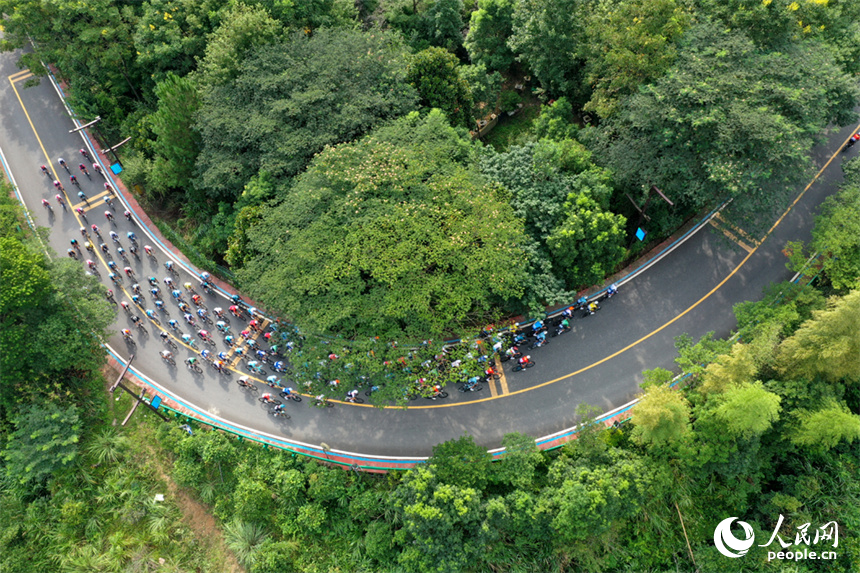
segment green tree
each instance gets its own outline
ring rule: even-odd
[[[412,56],[406,71],[406,81],[416,89],[422,106],[441,109],[447,116],[453,126],[472,127],[472,117],[473,101],[469,84],[461,76],[457,57],[442,48],[430,47]]]
[[[355,143],[328,149],[316,158],[281,204],[264,212],[262,222],[248,229],[252,258],[238,274],[249,293],[289,316],[300,317],[308,332],[338,332],[350,336],[378,336],[396,339],[404,333],[422,339],[446,333],[491,310],[493,300],[515,298],[521,294],[522,270],[513,262],[521,259],[518,248],[522,241],[522,229],[501,192],[458,163],[448,150],[458,154],[468,150],[468,143],[437,111],[423,119],[412,115]]]
[[[689,431],[690,407],[684,396],[667,385],[659,386],[654,385],[648,388],[632,412],[634,428],[633,437],[642,443],[658,445],[678,443]]]
[[[780,345],[777,356],[777,367],[784,373],[812,377],[819,375],[829,381],[836,382],[842,380],[855,383],[860,381],[860,339],[857,335],[860,318],[860,290],[856,290],[839,299],[831,300],[826,310],[813,312],[813,318],[802,325],[794,334]]]
[[[514,0],[478,0],[478,9],[472,12],[467,36],[464,44],[471,60],[475,64],[484,64],[489,71],[506,72],[514,62],[515,55],[507,44],[507,40],[511,36],[513,29]]]
[[[562,97],[557,100],[547,105],[541,107],[541,112],[539,116],[535,121],[532,128],[535,134],[539,138],[547,138],[557,141],[561,141],[567,139],[574,139],[578,130],[570,101],[566,97]]]
[[[770,428],[779,416],[781,398],[777,395],[766,390],[760,381],[752,383],[744,383],[730,387],[718,399],[719,404],[716,408],[715,414],[725,425],[730,432],[744,438],[760,435]]]
[[[585,69],[586,81],[591,85],[593,93],[583,109],[596,112],[600,116],[605,118],[615,113],[620,99],[634,93],[640,85],[646,84],[663,75],[673,63],[676,55],[675,41],[690,24],[690,16],[686,9],[673,0],[605,0],[595,4],[588,14],[586,29],[587,41],[581,44],[581,54],[586,63]]]
[[[347,29],[322,29],[309,36],[297,32],[284,41],[265,45],[252,50],[242,63],[238,77],[204,92],[199,118],[202,148],[198,163],[201,174],[194,197],[198,205],[208,205],[203,212],[211,213],[220,201],[234,202],[250,179],[261,170],[276,178],[295,176],[324,146],[352,140],[370,130],[373,126],[414,109],[416,101],[415,90],[404,82],[407,52],[394,35],[380,32],[368,33]]]
[[[171,190],[184,188],[192,184],[192,178],[200,144],[200,138],[195,128],[195,117],[199,107],[198,92],[192,81],[168,72],[164,79],[155,86],[155,94],[158,99],[158,108],[150,117],[152,128],[156,138],[152,145],[156,156],[147,179],[152,191],[162,195]]]
[[[821,408],[814,411],[800,410],[794,412],[799,423],[791,437],[792,442],[799,446],[819,451],[828,451],[843,441],[850,443],[860,438],[860,416],[851,413],[846,407],[831,400]]]
[[[672,70],[625,101],[617,113],[599,125],[595,141],[595,156],[612,169],[619,184],[644,196],[655,184],[680,208],[692,209],[733,198],[731,217],[748,226],[784,204],[793,184],[809,167],[808,153],[820,130],[829,122],[846,122],[858,93],[856,84],[840,70],[827,47],[811,40],[773,52],[757,51],[751,41],[737,33],[728,33],[707,22],[693,27],[684,35],[683,47]]]
[[[624,246],[626,219],[621,215],[616,215],[602,209],[599,203],[586,193],[576,194],[572,193],[565,204],[566,217],[560,225],[556,227],[547,239],[547,244],[552,256],[558,274],[565,279],[569,287],[576,287],[597,282],[613,272],[616,265],[621,262],[626,253]]]
[[[55,403],[47,402],[42,404],[34,404],[20,410],[13,420],[15,429],[11,434],[3,452],[6,473],[9,478],[25,491],[31,488],[39,488],[56,471],[69,466],[77,457],[81,429],[81,425],[77,409],[73,404],[61,409]]]
[[[503,79],[499,72],[488,73],[487,68],[482,64],[460,66],[459,71],[460,78],[466,81],[469,87],[474,106],[470,116],[476,118],[486,117],[496,109],[496,104],[500,96]]]
[[[474,487],[480,491],[484,489],[488,481],[491,468],[492,458],[485,448],[479,447],[471,436],[464,436],[458,439],[445,442],[434,446],[432,456],[427,462],[437,480],[442,483],[463,487]]]
[[[180,76],[184,76],[195,69],[197,60],[204,55],[208,37],[219,24],[223,12],[220,8],[224,5],[216,0],[147,0],[142,7],[140,17],[136,24],[134,39],[138,64],[154,75],[160,82],[168,71]]]
[[[543,456],[534,439],[529,436],[518,433],[512,433],[504,435],[503,442],[505,452],[494,468],[495,472],[495,480],[509,484],[516,489],[527,490],[533,487],[535,480],[537,466],[543,462]]]
[[[516,0],[512,21],[513,33],[508,40],[508,45],[517,55],[518,60],[527,66],[546,91],[553,95],[575,97],[583,95],[583,61],[577,56],[581,42],[585,42],[584,17],[589,0]]]
[[[247,54],[258,47],[274,43],[283,33],[283,27],[270,16],[269,12],[258,6],[239,3],[232,7],[225,13],[220,26],[212,34],[205,46],[205,54],[201,59],[195,76],[198,83],[204,90],[223,85],[236,78],[240,74],[241,65]]]
[[[464,9],[462,0],[431,0],[429,6],[421,15],[424,32],[424,36],[432,46],[440,47],[452,52],[456,51],[462,44],[463,38],[461,31],[464,27],[462,15]]]
[[[828,198],[821,207],[821,214],[816,218],[811,245],[813,251],[820,253],[823,271],[834,287],[839,290],[860,289],[860,162],[855,157],[850,164],[845,166],[846,180],[838,193]]]
[[[449,572],[462,571],[483,553],[481,522],[481,492],[472,487],[447,484],[437,479],[432,470],[420,466],[412,470],[392,494],[394,508],[402,527],[395,532],[395,539],[402,548],[397,559],[407,570]]]

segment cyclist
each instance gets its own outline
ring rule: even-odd
[[[592,301],[594,302],[589,303],[587,308],[588,314],[594,314],[598,309],[599,311],[599,307],[596,301]]]
[[[213,313],[217,316],[222,319],[224,318],[223,309],[220,307],[216,307],[213,309]]]
[[[52,208],[48,200],[44,199],[41,200],[41,201],[44,207],[45,207],[50,210],[52,210]]]
[[[207,349],[204,348],[200,353],[203,359],[208,360],[206,361],[211,361],[211,352]]]
[[[241,300],[241,298],[237,295],[235,294],[231,296],[231,300],[234,304],[238,304]]]
[[[135,274],[132,268],[127,266],[123,269],[128,278],[129,277],[133,277],[136,275]]]
[[[77,260],[77,253],[73,248],[72,250],[71,248],[67,250],[68,256],[76,260]]]
[[[274,388],[276,386],[280,384],[280,382],[276,376],[272,375],[267,377],[266,381],[269,386]]]
[[[280,393],[281,397],[288,398],[293,394],[294,390],[290,387],[285,387]]]
[[[66,209],[66,205],[64,199],[58,194],[54,196],[56,197],[55,198],[58,203],[58,204],[62,206],[65,211]]]
[[[156,318],[154,311],[150,309],[146,309],[145,312],[145,313],[149,318],[154,319]]]
[[[269,403],[272,401],[272,397],[270,393],[265,393],[261,396],[261,400],[265,403]]]
[[[175,331],[178,330],[178,326],[179,326],[178,322],[174,319],[172,319],[168,321],[168,325]]]
[[[281,404],[279,404],[274,406],[272,411],[279,414],[284,412],[284,406]]]
[[[223,373],[223,369],[225,364],[223,361],[219,360],[211,362],[213,366],[219,373]]]
[[[91,227],[92,231],[98,236],[101,237],[99,228],[96,224],[92,224]]]
[[[262,373],[262,368],[258,362],[256,361],[249,361],[247,365],[249,370],[260,373]]]
[[[181,301],[182,299],[182,294],[180,290],[175,289],[171,291],[171,293],[172,297],[177,301]]]
[[[78,206],[75,210],[85,221],[86,219],[86,214],[83,208],[79,207]]]
[[[96,163],[93,163],[93,169],[100,174],[102,174],[102,170],[100,166]]]
[[[272,334],[272,332],[266,332],[263,336],[265,340],[268,343],[270,341]]]
[[[346,393],[346,401],[348,402],[352,402],[354,403],[356,398],[358,394],[358,389],[354,389]]]
[[[145,245],[144,248],[144,250],[148,256],[152,256],[153,255],[152,251],[152,247],[149,245]]]
[[[150,289],[150,292],[153,297],[157,300],[161,299],[160,298],[160,289],[156,286],[154,286],[154,287]]]
[[[194,342],[188,334],[182,334],[181,338],[183,342],[191,346],[194,346]]]
[[[178,308],[179,308],[181,312],[190,314],[190,308],[184,301],[180,301],[178,304]]]
[[[238,380],[239,385],[244,386],[250,386],[251,382],[249,377],[245,375],[242,375]]]
[[[564,319],[567,319],[572,318],[573,314],[574,307],[571,306],[563,310],[561,314]]]
[[[47,167],[45,165],[41,165],[40,168],[42,172],[43,173],[50,176],[50,174]]]
[[[613,283],[607,289],[607,298],[609,298],[615,294],[617,293],[617,285]]]
[[[111,208],[115,207],[114,206],[113,203],[113,199],[109,196],[105,196],[103,199],[106,204]]]
[[[141,319],[136,315],[131,315],[130,318],[131,321],[137,326]]]
[[[78,194],[79,198],[83,201],[89,206],[89,204],[87,196],[81,191],[79,191]]]
[[[137,246],[135,244],[131,244],[129,248],[129,252],[131,252],[136,258],[137,256],[138,249]]]
[[[158,311],[164,311],[164,303],[161,299],[156,299],[154,302],[155,305]]]
[[[241,318],[241,314],[240,314],[238,306],[232,304],[229,308],[230,313],[234,316],[237,317]]]
[[[185,360],[185,363],[189,369],[193,369],[197,360],[196,357],[190,357]]]
[[[84,245],[87,250],[91,252],[94,252],[95,248],[92,242],[88,241],[84,244]]]
[[[193,316],[188,313],[185,313],[183,317],[189,325],[194,326],[195,322]]]
[[[546,341],[547,331],[541,331],[536,335],[536,339],[541,345],[545,343]]]
[[[173,272],[173,268],[174,264],[172,261],[169,260],[164,263],[165,268],[169,271],[167,272]]]
[[[80,165],[79,163],[79,168],[83,173],[89,177],[89,174],[87,168],[85,164],[81,163]]]
[[[140,305],[140,306],[144,306],[143,300],[141,296],[136,294],[135,294],[131,296],[133,303]]]
[[[173,353],[167,350],[163,350],[160,352],[162,359],[167,360],[169,360],[168,361],[173,359]]]
[[[518,360],[518,364],[524,367],[530,362],[530,355],[525,355],[527,356],[523,356],[519,359]]]
[[[183,284],[183,288],[188,291],[193,292],[194,292],[194,290],[191,282],[186,282],[184,283]]]
[[[114,220],[113,214],[109,211],[105,211],[104,214],[106,218],[109,222],[113,222]]]
[[[104,254],[109,255],[109,250],[108,246],[104,243],[100,243],[99,246],[99,247],[102,251]]]
[[[203,329],[198,332],[199,337],[200,336],[202,340],[210,340],[210,335],[208,331]]]
[[[198,308],[197,311],[197,315],[202,319],[207,319],[207,312],[206,310],[202,308]]]
[[[127,233],[127,238],[133,242],[137,242],[137,238],[134,232],[130,231],[128,232]]]
[[[199,295],[195,294],[191,296],[191,298],[194,303],[199,306],[201,304],[202,300],[202,299]]]
[[[506,350],[506,354],[511,358],[518,353],[519,353],[519,349],[515,346],[512,346]]]
[[[115,194],[114,189],[111,185],[110,183],[106,182],[104,184],[104,188],[111,194]]]
[[[58,180],[54,180],[53,183],[56,189],[60,190],[64,190],[64,188],[60,182]]]
[[[112,229],[109,233],[110,238],[116,243],[119,243],[120,239],[118,234],[114,231]]]
[[[85,158],[89,160],[90,158],[89,154],[88,153],[85,149],[80,149],[79,151],[81,155]]]
[[[71,176],[70,174],[70,182],[74,185],[79,186],[79,184],[77,178],[73,173]]]
[[[565,330],[569,330],[570,328],[570,322],[568,318],[564,318],[561,322],[560,325],[561,329]]]
[[[114,294],[112,290],[108,289],[106,292],[106,298],[111,301],[114,301]]]
[[[258,320],[254,319],[250,321],[248,325],[250,329],[257,333],[258,329]]]
[[[130,310],[130,306],[128,302],[124,300],[120,303],[120,304],[123,309],[127,312],[131,311]]]
[[[246,329],[240,332],[240,335],[247,340],[248,339],[250,338],[250,330]]]
[[[228,334],[224,339],[225,344],[229,347],[232,347],[234,343],[234,339],[233,336]]]
[[[61,156],[58,160],[59,165],[67,169],[66,163],[64,159]]]
[[[222,351],[217,354],[217,358],[220,360],[227,360],[227,358],[228,358],[226,353]]]
[[[166,331],[162,330],[159,334],[160,338],[161,336],[162,341],[166,343],[169,338],[169,334]]]
[[[121,247],[117,247],[117,252],[120,257],[127,262],[128,261],[125,250],[120,246]]]
[[[274,370],[279,372],[283,372],[285,368],[284,367],[284,362],[280,361],[276,361],[273,365]]]
[[[88,259],[86,262],[87,265],[90,269],[94,270],[96,269],[96,265],[93,260]]]
[[[140,285],[136,283],[131,286],[132,291],[136,293],[137,294],[141,294]]]
[[[204,272],[199,275],[201,281],[205,282],[209,280],[211,277],[211,276],[208,272]]]
[[[126,328],[121,330],[121,333],[125,339],[130,340],[132,339],[132,335],[130,330]]]
[[[158,285],[158,281],[156,277],[152,276],[151,276],[147,279],[151,286],[157,287]]]
[[[126,219],[130,222],[132,221],[132,217],[130,211],[126,210],[125,210],[123,214]]]

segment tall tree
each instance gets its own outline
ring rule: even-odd
[[[813,319],[804,323],[793,335],[779,346],[777,366],[781,371],[811,377],[819,375],[830,381],[860,382],[860,339],[857,326],[860,322],[860,290],[856,290],[839,299],[832,301],[827,310],[813,312]]]
[[[473,126],[472,118],[473,102],[470,86],[460,75],[460,67],[457,57],[442,48],[430,47],[410,57],[406,72],[406,81],[416,89],[420,98],[420,104],[430,108],[438,108],[445,112],[452,125],[469,128]]]
[[[425,37],[430,44],[454,52],[462,45],[463,39],[462,31],[464,27],[462,15],[464,9],[462,0],[432,0],[422,15],[422,21]]]
[[[665,385],[659,386],[655,385],[648,388],[641,400],[634,408],[633,413],[634,430],[633,435],[638,441],[656,445],[671,444],[679,442],[689,431],[690,406],[682,394]]]
[[[74,461],[78,453],[78,442],[80,438],[81,426],[76,406],[67,404],[63,409],[51,402],[40,404],[34,404],[22,409],[14,419],[15,430],[10,435],[3,453],[6,475],[23,491],[41,486],[54,472],[67,466]]]
[[[821,214],[816,218],[811,245],[812,250],[821,254],[822,270],[836,289],[860,289],[860,161],[856,158],[844,166],[846,178],[838,193],[828,198],[821,207]]]
[[[288,316],[295,316],[312,332],[328,331],[349,336],[396,336],[404,332],[420,339],[434,338],[492,310],[492,300],[518,297],[522,293],[519,245],[523,241],[522,228],[499,190],[456,161],[457,154],[468,153],[469,145],[438,111],[422,119],[416,113],[357,142],[328,149],[317,157],[281,204],[263,214],[263,221],[247,230],[254,254],[238,274],[250,293]]]
[[[244,61],[236,78],[204,93],[199,122],[203,145],[198,163],[202,176],[196,185],[195,200],[214,213],[218,201],[234,202],[249,179],[262,169],[276,178],[294,176],[304,168],[313,156],[327,145],[353,140],[381,122],[401,115],[415,108],[415,90],[404,81],[407,51],[394,35],[380,32],[368,33],[347,29],[321,29],[310,36],[295,32],[288,40],[256,48]]]
[[[173,189],[181,189],[191,185],[191,181],[200,145],[200,137],[195,128],[196,113],[199,108],[199,101],[197,88],[189,78],[182,78],[169,71],[163,80],[155,86],[155,94],[158,99],[158,108],[150,117],[152,129],[156,136],[152,146],[156,156],[147,179],[154,192],[163,194]]]
[[[762,52],[739,33],[730,33],[706,23],[690,29],[673,70],[626,101],[617,114],[599,126],[595,156],[612,168],[619,183],[645,196],[655,184],[681,208],[696,208],[734,198],[732,216],[737,220],[755,220],[783,205],[792,186],[809,166],[808,153],[820,130],[831,121],[839,123],[847,120],[859,92],[853,80],[839,69],[827,47],[813,40],[790,46],[778,52]]]
[[[515,55],[507,44],[508,38],[512,35],[513,27],[514,0],[478,0],[478,9],[472,12],[470,21],[469,30],[464,44],[468,52],[472,63],[485,65],[487,70],[503,72],[507,71],[514,62]]]

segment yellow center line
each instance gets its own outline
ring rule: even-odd
[[[490,388],[491,397],[496,397],[499,395],[496,387],[495,380],[491,377],[489,377],[488,382],[489,390]]]
[[[11,82],[16,82],[28,79],[33,76],[32,72],[28,69],[27,69],[8,76]]]

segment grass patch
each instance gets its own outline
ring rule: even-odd
[[[513,145],[524,142],[530,134],[532,125],[535,120],[540,114],[540,105],[526,104],[519,113],[513,116],[504,115],[500,118],[499,122],[484,139],[486,143],[490,145],[498,152],[505,152]]]

